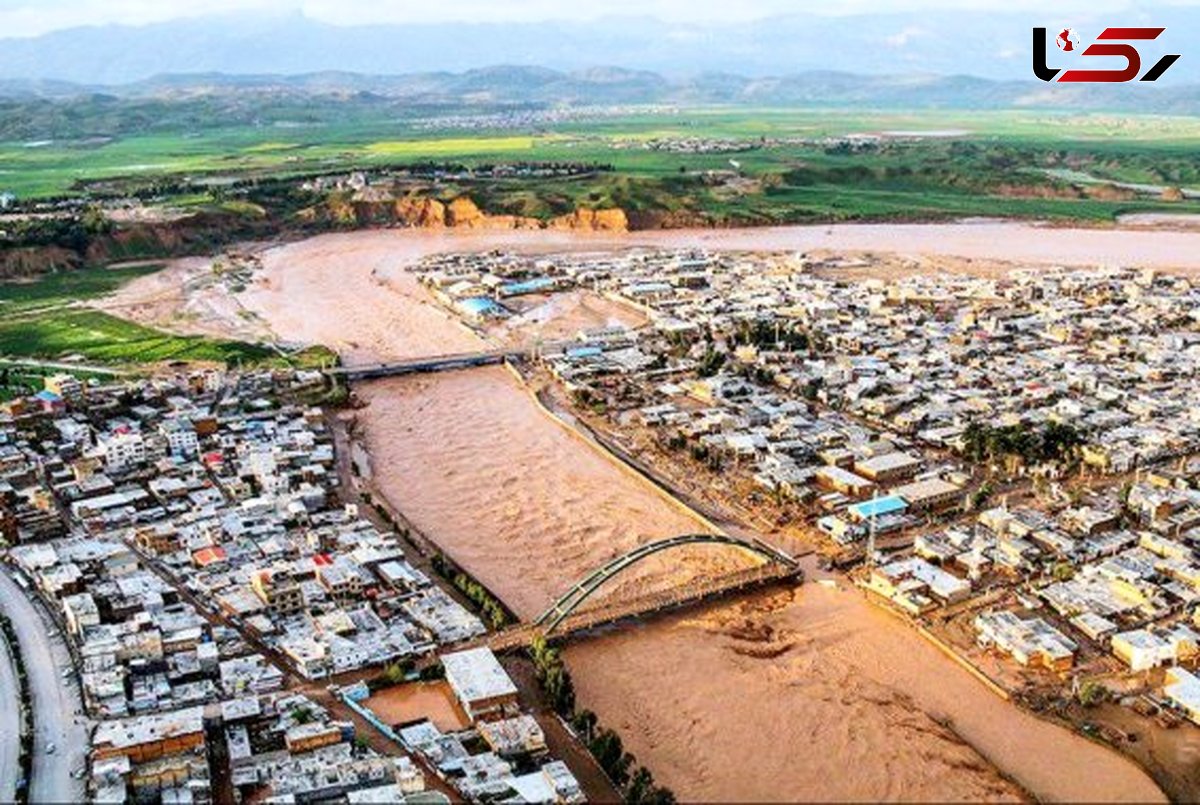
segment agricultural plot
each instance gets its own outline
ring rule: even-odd
[[[58,359],[73,357],[96,363],[129,364],[169,361],[211,361],[228,365],[261,363],[280,359],[276,353],[265,346],[197,337],[177,336],[154,330],[84,306],[79,303],[115,290],[121,283],[162,266],[140,266],[135,268],[112,269],[95,268],[49,275],[35,282],[0,284],[0,356]]]
[[[30,199],[79,192],[166,194],[163,203],[186,210],[230,204],[225,188],[232,182],[427,164],[473,167],[506,162],[591,164],[603,168],[585,176],[492,178],[470,181],[448,176],[433,183],[440,194],[468,193],[485,211],[547,218],[580,207],[618,206],[631,212],[685,212],[716,224],[832,220],[942,218],[971,214],[1105,221],[1127,212],[1198,211],[1197,202],[1113,187],[1120,182],[1200,190],[1200,124],[1194,118],[1158,116],[1060,115],[1041,112],[856,112],[833,110],[729,109],[660,110],[532,126],[461,114],[432,127],[416,118],[382,119],[368,107],[350,107],[338,123],[277,120],[258,125],[73,140],[0,143],[0,189]],[[855,144],[855,138],[883,138],[867,145]]]

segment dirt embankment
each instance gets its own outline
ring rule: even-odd
[[[578,208],[569,213],[547,220],[517,215],[487,213],[465,194],[445,201],[417,191],[396,198],[382,197],[376,193],[363,193],[348,197],[340,194],[333,194],[320,203],[301,212],[300,217],[304,222],[357,226],[397,224],[410,227],[436,229],[449,228],[505,230],[522,229],[541,229],[624,232],[630,228],[626,213],[619,208],[599,209]]]
[[[69,249],[53,246],[44,247],[24,247],[0,249],[0,280],[15,280],[32,278],[42,274],[77,268],[81,260],[79,254]]]
[[[1041,185],[1019,184],[1000,184],[991,191],[1000,196],[1014,198],[1062,199],[1076,200],[1081,199],[1091,199],[1103,201],[1128,201],[1137,199],[1140,195],[1133,190],[1109,184],[1081,185]]]
[[[78,222],[62,219],[57,222],[58,232],[37,245],[0,246],[0,280],[29,278],[41,274],[72,269],[91,264],[104,264],[126,260],[167,258],[209,253],[223,244],[258,237],[279,226],[268,218],[221,212],[201,212],[174,220],[115,224],[104,232],[89,232]]]

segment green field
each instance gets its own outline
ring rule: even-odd
[[[16,314],[25,314],[35,310],[68,304],[74,301],[95,298],[114,291],[130,280],[160,270],[163,264],[147,264],[130,267],[73,271],[46,275],[35,282],[25,282],[0,284],[0,320],[7,319]]]
[[[102,141],[0,143],[0,187],[24,198],[67,193],[77,182],[118,177],[147,181],[159,177],[217,178],[259,174],[293,174],[429,160],[457,160],[468,164],[501,160],[601,162],[635,176],[664,175],[681,170],[727,169],[729,154],[680,154],[614,147],[615,143],[674,137],[743,138],[816,138],[868,132],[916,132],[963,131],[958,140],[1034,152],[1054,151],[1096,155],[1111,179],[1171,181],[1169,176],[1156,176],[1154,155],[1165,159],[1170,167],[1188,166],[1179,179],[1197,176],[1194,154],[1200,139],[1200,120],[1188,117],[1048,114],[1044,112],[856,112],[766,109],[746,110],[701,109],[669,114],[646,114],[557,124],[535,133],[506,130],[417,132],[410,121],[352,119],[340,124],[242,126],[190,134],[134,136]],[[749,174],[829,157],[821,147],[783,145],[743,153],[738,160]],[[1118,164],[1131,154],[1145,154],[1138,167]],[[937,150],[946,143],[930,138],[928,146]]]
[[[36,143],[0,142],[0,188],[26,200],[59,195],[143,196],[177,210],[210,210],[270,218],[282,228],[300,208],[321,201],[279,181],[358,169],[397,169],[434,162],[456,177],[411,182],[412,188],[445,199],[467,194],[486,211],[546,219],[579,208],[621,207],[636,218],[676,213],[693,222],[719,225],[861,220],[923,220],[980,214],[1106,223],[1125,212],[1200,212],[1200,204],[1112,186],[1121,182],[1176,188],[1200,188],[1200,120],[1190,117],[955,111],[897,112],[761,109],[690,109],[510,128],[464,128],[465,122],[420,132],[412,119],[381,120],[360,111],[337,123],[280,121],[179,134],[155,134]],[[463,178],[459,169],[500,163],[568,163],[598,167],[592,174],[568,177]],[[737,140],[746,147],[735,152],[702,153],[644,148],[651,140]],[[829,138],[881,133],[894,136],[862,147]],[[230,181],[255,180],[253,187],[229,188]]]
[[[31,316],[0,321],[0,354],[50,358],[78,356],[85,360],[106,363],[148,363],[166,361],[211,361],[231,365],[240,363],[257,364],[275,357],[268,348],[242,343],[166,334],[98,311],[78,310],[61,310]]]
[[[161,268],[157,265],[115,269],[95,268],[49,275],[35,282],[17,283],[0,283],[0,356],[54,359],[77,357],[86,362],[101,364],[138,364],[172,361],[200,361],[252,365],[286,363],[276,352],[265,346],[193,336],[178,336],[162,332],[74,303],[109,293],[130,279]],[[298,358],[299,363],[328,356],[310,355]]]

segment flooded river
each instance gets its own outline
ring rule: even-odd
[[[1161,793],[1141,770],[1117,754],[1003,702],[942,652],[836,579],[661,620],[570,646],[566,655],[584,704],[621,732],[630,750],[683,799],[993,800],[1033,796],[1054,800],[1162,800]],[[492,368],[370,383],[358,389],[367,406],[358,412],[376,482],[394,505],[524,617],[534,615],[581,573],[642,541],[704,528],[695,519],[549,418],[511,374]],[[738,231],[637,233],[624,237],[537,233],[362,232],[321,237],[266,251],[260,276],[240,302],[284,340],[328,343],[353,362],[475,349],[484,342],[432,303],[404,266],[430,251],[502,248],[598,250],[634,244],[749,249],[871,249],[1064,263],[1120,262],[1200,268],[1200,234],[1044,229],[1014,223],[915,226],[841,226]],[[689,573],[725,559],[702,553],[650,567],[635,583],[670,573]]]

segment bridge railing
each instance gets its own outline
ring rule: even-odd
[[[549,629],[532,623],[521,624],[492,634],[469,645],[484,644],[496,651],[503,651],[529,645],[535,635],[562,639],[575,634],[630,618],[642,617],[755,586],[793,577],[803,572],[798,568],[774,563],[769,563],[711,578],[696,580],[687,584],[573,612]]]
[[[643,544],[611,560],[576,583],[536,620],[535,624],[551,631],[604,584],[633,565],[658,552],[691,545],[712,545],[733,547],[752,552],[768,561],[790,569],[798,567],[796,560],[781,550],[759,539],[747,540],[722,534],[686,534]]]

